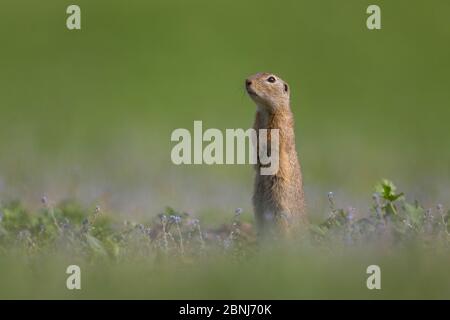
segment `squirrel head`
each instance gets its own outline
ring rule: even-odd
[[[248,94],[257,105],[259,107],[268,111],[275,111],[279,108],[289,105],[290,95],[289,85],[279,77],[270,73],[258,73],[248,77],[245,81],[245,87]]]

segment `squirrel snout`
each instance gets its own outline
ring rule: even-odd
[[[247,88],[251,86],[250,85],[253,83],[251,81],[247,79],[245,82]]]

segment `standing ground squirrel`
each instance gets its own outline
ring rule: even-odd
[[[273,175],[261,175],[259,170],[261,166],[259,155],[256,166],[256,170],[253,199],[254,212],[260,233],[265,234],[271,230],[277,230],[287,234],[292,226],[303,225],[307,223],[301,170],[295,146],[294,121],[290,105],[290,92],[288,84],[277,76],[269,73],[258,73],[246,79],[245,83],[246,91],[256,104],[257,110],[254,124],[254,128],[258,133],[260,129],[268,129],[268,142],[270,138],[270,129],[279,129],[279,170]],[[257,147],[262,147],[258,138]]]

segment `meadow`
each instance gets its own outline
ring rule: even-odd
[[[447,15],[450,5],[446,0],[419,2],[378,0],[382,13],[382,30],[370,31],[365,27],[367,5],[372,1],[230,1],[132,0],[126,4],[102,0],[76,2],[82,9],[82,29],[70,31],[65,27],[66,9],[72,1],[3,0],[0,15],[0,298],[450,298],[448,234],[450,139],[448,124],[450,117],[450,26]],[[244,78],[260,70],[277,73],[290,84],[296,125],[296,144],[303,170],[311,228],[291,243],[279,242],[263,247],[256,242],[251,203],[253,169],[249,165],[175,166],[170,160],[172,130],[192,127],[194,120],[202,120],[206,128],[249,128],[254,120],[254,105],[244,93]],[[79,264],[82,271],[82,290],[68,291],[65,285],[68,264]],[[382,290],[367,290],[365,269],[372,263],[382,267]]]

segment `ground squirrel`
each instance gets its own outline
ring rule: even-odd
[[[246,79],[245,86],[247,92],[257,106],[254,128],[258,133],[260,129],[279,129],[279,170],[273,175],[261,175],[259,169],[261,165],[259,157],[256,166],[256,170],[253,199],[253,203],[256,220],[260,233],[264,234],[273,230],[279,230],[284,233],[289,232],[292,226],[303,225],[307,222],[305,210],[305,205],[301,170],[297,155],[295,144],[294,123],[293,115],[290,106],[290,90],[288,84],[277,76],[269,73],[258,73]],[[258,138],[257,147],[261,146]]]

